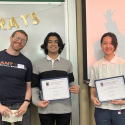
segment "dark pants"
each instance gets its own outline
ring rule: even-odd
[[[27,111],[23,116],[23,118],[21,122],[15,122],[15,125],[31,125],[31,121],[30,108],[28,107]],[[6,104],[5,106],[12,110],[18,110],[22,104],[17,103],[17,104],[7,106]],[[0,125],[11,125],[11,123],[2,121],[2,117],[0,112]]]
[[[125,109],[121,110],[120,113],[117,113],[120,111],[115,110],[111,110],[98,108],[95,108],[95,117],[96,125],[125,125]]]
[[[55,125],[55,121],[56,121],[56,125],[70,125],[70,121],[71,113],[68,113],[64,114],[39,114],[41,125]]]

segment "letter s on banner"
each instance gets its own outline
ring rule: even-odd
[[[31,14],[31,18],[37,21],[33,22],[33,24],[38,24],[39,22],[39,18],[34,16],[35,15],[38,13],[34,12]]]

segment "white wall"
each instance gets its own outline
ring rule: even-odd
[[[73,65],[73,70],[76,84],[78,84],[78,73],[77,50],[77,46],[76,25],[76,5],[75,0],[66,0],[65,3],[53,3],[49,4],[45,3],[32,3],[31,1],[29,5],[29,3],[25,3],[5,2],[0,2],[0,10],[1,8],[0,18],[3,18],[5,21],[5,26],[8,30],[3,30],[0,26],[0,50],[7,49],[9,46],[9,38],[14,31],[17,30],[15,27],[9,30],[9,21],[10,17],[15,17],[16,20],[20,28],[18,29],[23,29],[29,35],[29,39],[27,44],[25,48],[21,52],[30,59],[33,63],[38,60],[44,57],[45,56],[43,52],[42,50],[41,52],[40,46],[43,42],[44,39],[49,32],[56,32],[60,34],[63,40],[66,45],[64,50],[61,55],[63,57],[71,61]],[[71,124],[74,125],[79,125],[79,102],[78,95],[76,95],[72,94],[72,120]],[[37,12],[36,18],[37,17],[38,17],[40,21],[36,26],[32,24],[34,20],[31,19],[30,14],[33,12]],[[20,18],[20,15],[25,15],[23,14],[28,14],[27,20],[28,24],[27,28],[24,24],[23,19]],[[33,118],[32,120],[32,124],[34,122]],[[32,112],[34,110],[34,106],[33,108]]]

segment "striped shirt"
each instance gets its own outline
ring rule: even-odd
[[[47,56],[33,65],[33,70],[32,87],[32,100],[33,104],[37,106],[38,102],[42,99],[41,95],[40,84],[40,79],[54,78],[59,77],[63,77],[68,76],[69,78],[70,86],[76,86],[74,82],[74,78],[72,70],[72,66],[71,62],[67,60],[62,58],[63,57],[58,57],[57,59],[53,61],[53,65],[52,63],[52,59],[51,58]],[[41,114],[47,114],[52,113],[57,114],[70,113],[71,111],[71,100],[69,99],[63,99],[65,100],[60,100],[50,101],[48,106],[44,108],[42,108],[38,107],[38,112]]]

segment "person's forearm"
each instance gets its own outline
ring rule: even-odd
[[[31,98],[31,82],[28,82],[26,83],[27,85],[25,97],[25,99],[30,100]]]
[[[95,87],[91,87],[90,89],[91,97],[96,97],[96,91]]]
[[[25,100],[28,100],[23,102],[25,103],[22,104],[28,105],[27,106],[31,103],[27,101],[31,99],[31,82],[26,82],[26,86],[27,84],[26,89]]]
[[[40,100],[41,102],[42,98],[41,96],[40,98],[40,89],[37,87],[33,87],[32,90],[32,103],[37,106]]]

